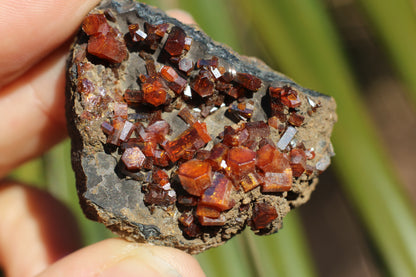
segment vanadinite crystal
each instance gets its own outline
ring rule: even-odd
[[[134,147],[126,149],[121,158],[121,159],[129,171],[130,170],[137,170],[141,168],[144,162],[145,158],[144,154],[141,151],[138,147]]]
[[[257,167],[264,172],[282,172],[289,167],[289,161],[284,154],[280,152],[277,148],[269,144],[266,144],[257,151]]]
[[[254,205],[253,209],[252,224],[252,228],[255,229],[261,229],[265,228],[274,220],[278,217],[278,214],[276,210],[272,205],[265,203],[258,203]]]
[[[171,30],[165,45],[164,49],[172,56],[178,56],[181,54],[185,47],[185,39],[186,35],[183,29],[180,28],[175,26]]]
[[[242,176],[246,174],[254,171],[255,167],[256,157],[256,153],[250,149],[243,147],[235,147],[228,150],[227,160],[227,164],[230,168],[232,173],[237,176]]]
[[[207,188],[204,192],[200,201],[200,205],[210,206],[217,209],[221,211],[226,210],[232,207],[232,203],[231,194],[233,190],[233,186],[231,181],[227,177],[222,174],[218,172],[214,174],[211,186]]]
[[[204,190],[210,186],[212,178],[211,173],[211,165],[207,162],[202,161],[198,160],[190,160],[180,165],[178,172],[179,178],[184,189],[188,192],[193,195],[200,196],[203,194]]]
[[[88,44],[88,52],[93,55],[111,62],[118,63],[122,62],[127,56],[127,49],[124,41],[117,31],[108,24],[106,19],[104,15],[100,14],[91,14],[84,20],[83,25],[83,29],[86,34],[90,36]]]
[[[306,202],[316,185],[317,176],[328,167],[333,152],[329,137],[336,118],[333,99],[301,87],[256,59],[242,57],[208,38],[201,30],[183,24],[166,16],[163,12],[133,0],[108,0],[92,11],[83,21],[80,33],[72,47],[68,66],[67,105],[69,132],[73,141],[72,155],[81,205],[88,217],[104,223],[115,232],[131,240],[176,247],[194,254],[219,245],[240,232],[248,225],[257,235],[274,234],[282,225],[282,220],[289,210]]]

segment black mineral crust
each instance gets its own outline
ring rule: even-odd
[[[124,43],[128,53],[120,59],[103,57],[93,52],[88,46],[92,37],[81,28],[72,46],[67,66],[66,108],[69,133],[72,140],[72,160],[80,203],[87,217],[102,223],[114,232],[128,240],[175,247],[194,254],[222,244],[248,226],[257,234],[264,235],[275,233],[281,228],[284,216],[292,209],[306,202],[318,181],[318,175],[328,167],[333,153],[330,137],[336,118],[335,103],[332,98],[302,87],[255,58],[240,56],[227,47],[214,41],[195,26],[189,26],[169,17],[161,10],[129,0],[113,1],[109,0],[103,2],[89,13],[104,15],[109,26],[116,31],[116,40]],[[294,148],[308,156],[300,170],[292,159],[289,169],[292,182],[286,190],[268,192],[263,183],[247,191],[242,190],[238,180],[233,179],[230,208],[220,210],[222,223],[211,225],[198,218],[195,205],[186,205],[174,201],[183,196],[193,199],[199,198],[189,194],[181,184],[178,167],[190,159],[201,157],[224,139],[225,127],[244,130],[245,123],[264,121],[271,133],[266,137],[254,137],[249,145],[237,146],[245,149],[250,147],[254,152],[267,143],[278,149],[289,161]],[[121,160],[125,145],[109,142],[109,135],[103,132],[103,123],[115,124],[116,103],[125,103],[126,91],[140,92],[144,89],[142,76],[158,74],[165,65],[172,67],[178,75],[187,81],[187,87],[176,92],[165,80],[163,86],[167,93],[166,100],[161,106],[144,103],[129,104],[126,121],[145,126],[156,119],[168,122],[171,131],[164,138],[171,142],[190,127],[178,114],[184,108],[189,109],[197,120],[205,124],[211,140],[200,147],[187,158],[182,157],[177,161],[167,160],[168,165],[154,163],[131,171]],[[159,168],[168,174],[170,185],[165,202],[149,201],[144,198],[151,193],[153,173]],[[186,37],[192,39],[190,50],[181,50],[180,56],[169,55],[164,47],[169,36],[177,27],[184,31]],[[129,33],[129,25],[138,24],[138,29],[146,33],[146,24],[157,25],[167,23],[166,33],[154,43],[147,43]],[[203,69],[211,70],[211,79],[215,84],[212,95],[200,96],[195,92],[196,80]],[[239,89],[239,95],[235,97],[220,89],[215,75],[220,73],[234,79],[228,82]],[[297,103],[274,99],[273,90],[294,93]],[[193,61],[194,65],[188,74],[179,68],[178,61],[184,57]],[[212,60],[213,56],[218,59],[217,64],[196,66],[199,60]],[[243,85],[245,76],[252,76],[261,80],[260,86],[257,82]],[[249,111],[242,111],[237,108],[239,103],[249,104]],[[218,168],[224,175],[231,174],[229,168]],[[183,218],[194,218],[188,227]],[[133,132],[130,136],[139,140],[139,132]],[[264,178],[257,162],[255,171]],[[158,149],[164,151],[163,142],[159,142]],[[213,100],[220,98],[222,103]]]

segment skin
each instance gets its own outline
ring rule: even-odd
[[[24,1],[4,0],[0,2],[0,116],[4,119],[0,121],[0,178],[4,178],[10,171],[24,162],[40,155],[67,136],[64,112],[64,82],[65,60],[71,38],[81,23],[83,17],[99,2],[95,0],[75,0],[69,1],[47,0],[28,0]],[[197,262],[192,256],[175,249],[127,242],[121,239],[109,239],[80,249],[81,245],[80,235],[73,217],[66,207],[44,191],[8,180],[2,180],[0,186],[0,266],[8,276],[185,276],[205,276]],[[191,17],[184,12],[175,10],[170,13],[186,23],[194,23]]]

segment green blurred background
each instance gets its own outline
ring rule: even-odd
[[[302,85],[332,96],[337,100],[339,120],[333,135],[333,143],[337,154],[330,169],[321,176],[321,181],[310,202],[289,214],[284,223],[284,227],[276,236],[256,237],[248,230],[219,248],[213,249],[196,256],[208,276],[416,276],[416,228],[415,211],[416,189],[416,149],[413,145],[416,141],[416,4],[414,0],[182,0],[144,1],[164,9],[182,8],[192,14],[201,28],[216,40],[227,44],[242,54],[259,57],[273,68],[289,76]],[[85,244],[90,244],[112,235],[103,226],[85,219],[79,207],[75,189],[75,182],[70,163],[70,144],[67,139],[40,158],[29,162],[13,172],[12,177],[46,189],[67,204],[76,216],[83,231]]]

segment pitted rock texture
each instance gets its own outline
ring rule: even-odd
[[[194,254],[222,244],[248,226],[258,235],[273,234],[282,227],[282,219],[292,209],[306,202],[317,183],[319,174],[329,166],[333,150],[329,137],[336,119],[334,99],[317,92],[301,87],[285,76],[272,70],[259,60],[238,55],[227,47],[213,41],[200,30],[183,24],[165,15],[162,11],[134,1],[104,1],[86,17],[72,47],[68,61],[67,80],[67,108],[68,127],[72,142],[72,161],[81,205],[87,217],[103,223],[114,232],[129,240],[175,247]]]

